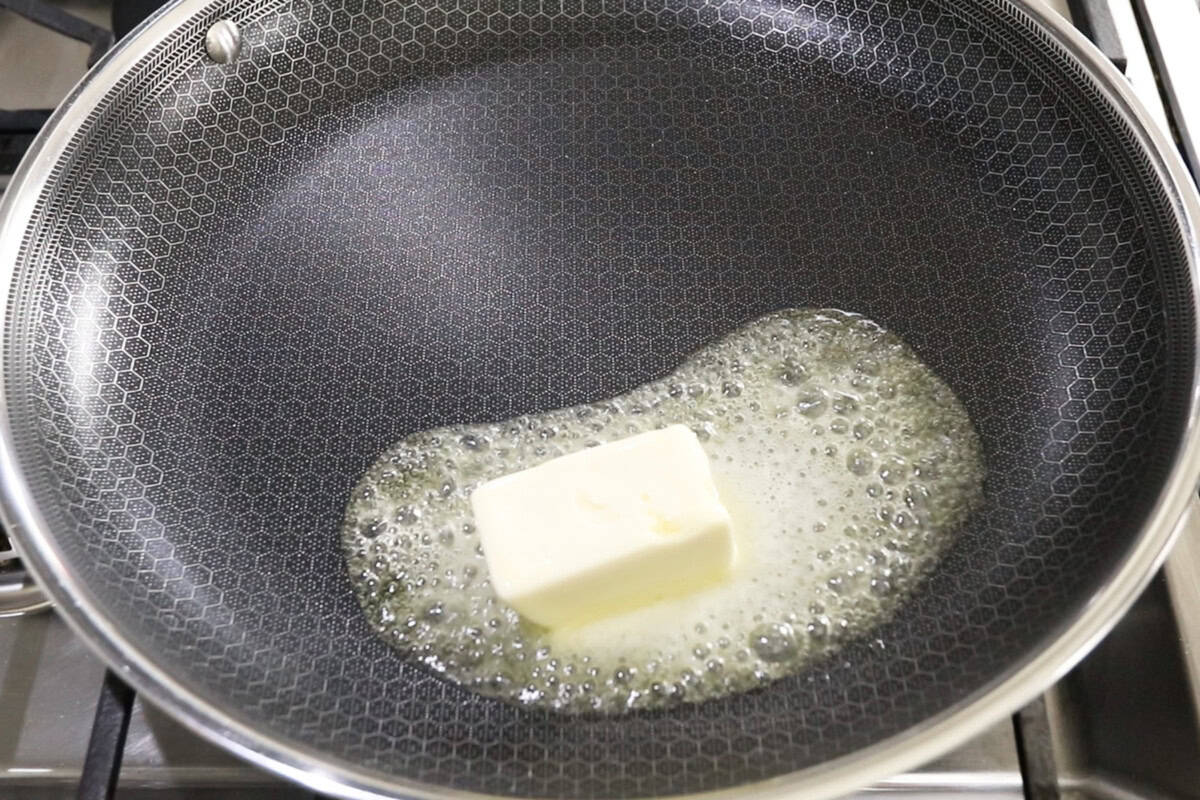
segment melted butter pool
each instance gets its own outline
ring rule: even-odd
[[[421,432],[401,440],[371,466],[353,491],[341,536],[351,576],[368,621],[384,639],[441,674],[478,692],[532,706],[606,712],[703,700],[747,689],[793,672],[887,619],[938,559],[981,496],[983,469],[979,440],[960,401],[902,340],[862,316],[834,310],[784,310],[759,318],[691,356],[671,374],[613,399],[490,424],[462,425]],[[471,515],[469,493],[483,482],[586,447],[673,424],[691,425],[707,451],[719,491],[733,518],[740,555],[729,580],[703,591],[568,630],[549,631],[527,623],[494,595]]]

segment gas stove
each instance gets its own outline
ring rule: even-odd
[[[1035,702],[940,759],[865,789],[860,798],[1116,798],[1200,798],[1200,519],[1195,518],[1163,570],[1115,629],[1084,661]],[[53,612],[45,610],[6,542],[0,534],[0,798],[109,797],[134,798],[311,798],[313,794],[256,769],[195,736],[150,704],[134,698],[127,718],[129,694]],[[1072,19],[1125,74],[1154,117],[1172,133],[1194,172],[1200,164],[1200,8],[1198,0],[1046,0],[1057,12]],[[0,179],[0,191],[19,155],[48,113],[92,60],[110,44],[108,0],[69,0],[65,5],[36,0],[0,0]],[[115,734],[128,719],[125,741]]]

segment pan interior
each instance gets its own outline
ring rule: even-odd
[[[313,749],[342,768],[503,795],[628,796],[719,789],[812,766],[894,735],[959,701],[1041,646],[1097,588],[1136,540],[1184,424],[1195,336],[1186,261],[1174,212],[1138,142],[1082,70],[1008,2],[617,2],[566,0],[225,3],[196,15],[122,78],[60,159],[20,251],[6,323],[5,384],[19,463],[68,567],[121,632],[202,699],[287,743]],[[964,400],[985,444],[988,500],[920,594],[889,623],[803,675],[727,700],[617,718],[536,714],[472,695],[405,661],[371,633],[353,597],[338,547],[338,525],[351,486],[370,460],[403,434],[450,423],[492,420],[609,397],[664,374],[695,349],[763,313],[790,306],[831,306],[864,313],[907,339]],[[244,52],[234,65],[208,63],[196,47],[206,26],[222,16],[242,23]]]

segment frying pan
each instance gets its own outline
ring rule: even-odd
[[[150,19],[79,86],[32,149],[4,200],[0,258],[5,278],[3,474],[5,519],[32,568],[75,628],[134,685],[201,733],[259,764],[334,795],[444,797],[466,794],[619,797],[703,792],[831,795],[934,755],[1020,705],[1071,665],[1128,605],[1158,564],[1196,486],[1196,197],[1175,154],[1108,63],[1068,25],[1013,1],[452,0],[182,0]],[[987,499],[932,575],[893,618],[801,674],[747,694],[655,712],[577,716],[529,710],[473,695],[413,663],[374,636],[357,607],[338,548],[337,524],[355,479],[376,454],[405,433],[454,422],[492,420],[611,396],[666,372],[692,351],[764,312],[788,306],[833,306],[867,314],[904,337],[963,398],[985,444]]]

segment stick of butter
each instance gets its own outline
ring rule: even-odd
[[[697,590],[722,578],[729,570],[737,553],[730,518],[718,495],[706,455],[693,431],[682,424],[672,426],[590,448],[481,484],[470,498],[493,586],[500,597],[526,618],[549,628],[576,625]]]

